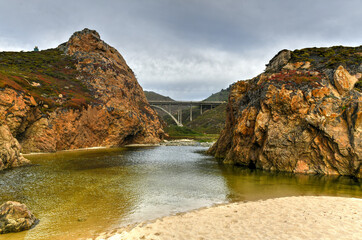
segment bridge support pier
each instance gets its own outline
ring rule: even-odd
[[[182,109],[178,109],[178,121],[182,127]]]
[[[194,120],[192,118],[192,105],[190,105],[190,121]]]

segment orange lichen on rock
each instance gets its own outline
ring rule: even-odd
[[[273,58],[274,63],[269,63],[266,72],[249,81],[240,81],[234,84],[231,90],[227,110],[227,118],[225,126],[218,140],[208,152],[221,159],[225,162],[244,165],[269,170],[286,171],[298,173],[308,173],[335,174],[362,177],[362,141],[361,112],[362,94],[352,89],[356,79],[345,68],[341,66],[334,70],[324,69],[314,69],[308,63],[308,70],[303,69],[304,64],[298,63],[287,63],[288,52],[280,52],[282,56]],[[298,71],[283,69],[283,64],[300,68]]]
[[[150,106],[134,74],[118,51],[101,40],[99,34],[93,30],[85,29],[79,32],[74,33],[66,43],[60,45],[54,52],[61,51],[72,60],[66,63],[75,65],[66,65],[60,74],[64,74],[65,78],[59,81],[56,91],[45,89],[43,85],[51,84],[54,79],[46,76],[40,75],[36,77],[41,84],[32,85],[25,78],[23,86],[12,87],[12,81],[4,81],[10,83],[0,90],[0,115],[4,116],[3,122],[4,128],[8,129],[14,139],[18,141],[20,145],[16,145],[18,154],[21,145],[23,152],[49,152],[61,150],[101,146],[119,146],[129,143],[157,143],[165,136],[160,121],[156,113]],[[66,75],[68,70],[72,75],[68,84]],[[22,79],[16,79],[21,83]]]

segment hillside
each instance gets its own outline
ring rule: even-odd
[[[76,108],[81,108],[88,103],[97,103],[97,99],[95,99],[91,92],[82,81],[79,80],[80,73],[76,68],[76,60],[70,56],[65,54],[58,49],[51,49],[37,52],[0,52],[0,89],[10,88],[31,95],[37,102],[41,102],[41,109],[44,113],[54,110],[55,106],[60,106]],[[60,93],[63,95],[62,102],[58,101]]]
[[[0,164],[0,169],[15,166],[20,158],[19,151],[21,144],[22,152],[51,152],[60,150],[102,146],[119,146],[129,143],[151,143],[158,142],[162,139],[164,134],[158,116],[148,103],[142,89],[138,83],[133,72],[118,51],[100,39],[99,34],[93,30],[85,29],[73,34],[67,42],[62,44],[58,48],[35,52],[0,52],[0,122],[2,126],[0,140],[0,149],[6,156]],[[14,142],[11,146],[2,143],[3,139]]]
[[[156,93],[152,91],[144,91],[145,95],[147,99],[147,100],[152,101],[174,101],[173,99],[167,96],[164,96],[160,94]]]
[[[361,110],[362,96],[360,92],[362,77],[362,46],[356,47],[346,47],[338,46],[329,48],[308,48],[294,51],[282,50],[268,63],[265,72],[250,80],[236,82],[231,89],[227,109],[227,114],[225,127],[222,131],[219,139],[209,152],[217,157],[222,158],[225,163],[230,163],[268,170],[315,174],[330,174],[362,177],[362,114]]]
[[[222,104],[212,109],[206,111],[201,115],[200,115],[198,110],[197,113],[196,117],[192,120],[194,121],[187,121],[185,124],[187,127],[197,132],[209,134],[219,134],[224,127],[226,118],[226,104]]]
[[[220,90],[219,92],[215,93],[214,93],[207,98],[202,101],[227,101],[228,99],[229,93],[232,86],[231,84],[228,88]]]

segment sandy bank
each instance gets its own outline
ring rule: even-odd
[[[38,152],[24,153],[20,153],[20,155],[24,156],[31,155],[48,154],[60,152],[84,151],[88,150],[109,149],[117,148],[130,147],[143,147],[164,146],[195,146],[210,147],[215,143],[213,142],[200,142],[190,139],[181,139],[177,140],[173,140],[167,141],[169,140],[163,140],[162,142],[158,143],[133,144],[131,144],[115,147],[117,146],[100,146],[96,147],[80,148],[64,150],[62,150],[54,152]]]
[[[234,203],[202,209],[174,216],[170,216],[159,219],[151,223],[143,223],[129,230],[120,230],[112,235],[104,235],[96,238],[101,239],[115,240],[150,239],[160,240],[167,239],[204,240],[219,239],[237,240],[244,239],[354,239],[362,239],[362,199],[352,198],[328,197],[309,197],[290,197],[243,203]]]
[[[163,140],[162,142],[155,144],[130,144],[125,146],[128,147],[134,147],[153,146],[195,146],[210,147],[215,143],[213,142],[200,142],[195,140],[189,139],[177,139],[173,140]]]

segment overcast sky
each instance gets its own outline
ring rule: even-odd
[[[281,49],[295,49],[336,45],[357,46],[362,45],[362,0],[201,0],[43,0],[0,0],[0,51],[9,51],[32,50],[36,44],[41,49],[53,48],[68,40],[73,32],[88,28],[97,30],[104,41],[118,49],[135,73],[139,82],[144,89],[155,91],[178,100],[200,100],[238,80],[252,78],[263,71],[267,62]]]

